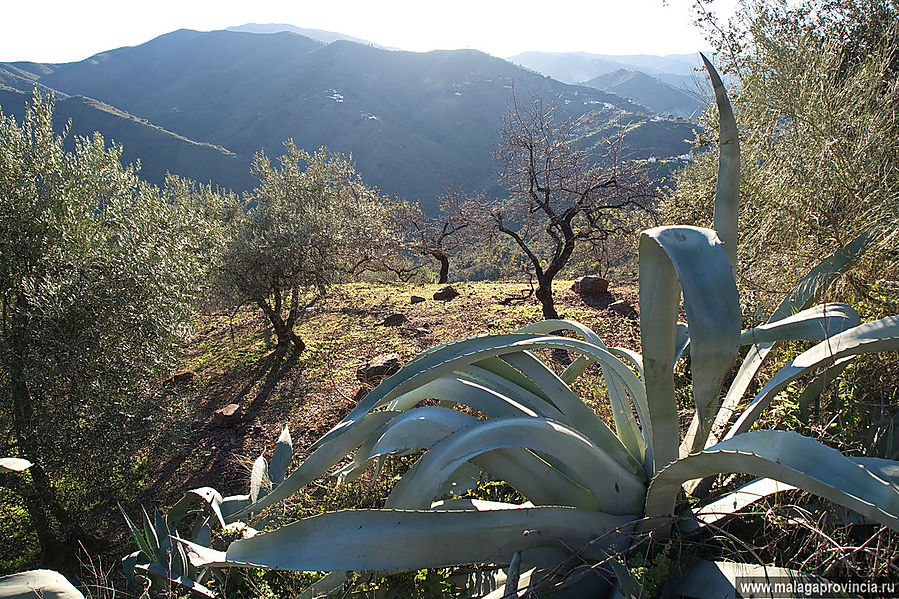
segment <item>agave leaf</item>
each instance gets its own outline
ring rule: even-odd
[[[632,409],[626,394],[626,388],[615,375],[611,365],[599,362],[608,391],[613,418],[618,436],[633,457],[642,462],[645,456],[646,446],[639,427],[634,419]],[[510,356],[505,357],[511,364],[516,365],[512,360],[518,360],[518,369],[524,369],[538,385],[545,388],[548,384],[554,391],[553,398],[565,402],[570,414],[576,420],[562,419],[580,431],[582,425],[596,426],[593,421],[599,421],[594,413],[571,391],[566,380],[557,376],[532,354],[525,364],[521,359]],[[546,320],[519,329],[520,332],[534,332],[551,333],[558,329],[570,330],[577,333],[586,341],[604,350],[611,352],[594,331],[576,321]],[[593,431],[583,431],[588,437],[593,438]]]
[[[683,353],[689,345],[690,339],[689,326],[685,323],[679,322],[675,325],[677,326],[675,341],[675,352],[674,363],[677,364]]]
[[[523,388],[547,402],[557,407],[552,400],[541,387],[502,358],[486,358],[473,365],[484,369],[504,378],[513,383]]]
[[[626,393],[626,386],[618,378],[615,370],[606,367],[606,379],[617,435],[577,396],[563,380],[530,352],[505,355],[506,360],[525,374],[548,393],[561,412],[562,417],[556,419],[581,432],[599,446],[612,453],[619,463],[628,464],[642,471],[641,463],[645,453],[645,444],[639,427],[634,418],[631,404]],[[627,456],[621,453],[622,445],[628,450]]]
[[[158,564],[152,563],[144,565],[137,565],[136,569],[145,571],[147,573],[172,582],[193,594],[214,599],[218,596],[207,587],[184,576],[173,576],[163,567]]]
[[[477,422],[476,418],[462,412],[445,407],[423,406],[400,414],[386,423],[371,435],[357,450],[353,461],[336,473],[340,483],[356,479],[366,468],[369,461],[374,458],[391,453],[405,454],[415,450],[428,448],[451,433]]]
[[[794,432],[773,430],[765,430],[742,434],[671,464],[658,474],[649,486],[646,502],[646,516],[652,518],[672,514],[678,492],[685,481],[724,472],[742,472],[781,481],[835,502],[894,529],[899,531],[899,487],[846,457],[836,450]]]
[[[434,502],[431,506],[430,510],[447,511],[485,511],[507,509],[517,509],[535,507],[529,502],[522,504],[515,504],[466,498],[461,498],[457,499],[442,500]]]
[[[249,494],[240,494],[224,497],[221,504],[221,512],[226,523],[234,522],[234,516],[249,505],[250,501]]]
[[[554,403],[534,394],[522,387],[501,376],[473,365],[458,369],[457,373],[478,384],[520,404],[525,406],[537,416],[559,420],[564,420],[564,415]],[[521,353],[514,353],[503,357],[511,363]]]
[[[136,589],[135,571],[134,569],[138,562],[143,556],[141,550],[130,553],[121,559],[121,565],[123,576],[125,577],[128,588],[132,590]],[[145,556],[143,559],[146,560]]]
[[[149,559],[154,560],[159,556],[151,547],[149,542],[142,529],[138,528],[133,522],[122,507],[121,505],[118,506],[132,535],[132,537],[137,545],[141,553]]]
[[[573,339],[524,333],[478,336],[440,345],[418,356],[374,389],[339,423],[325,435],[313,444],[313,449],[329,441],[345,429],[353,427],[360,418],[373,409],[440,377],[475,363],[481,359],[540,348],[569,350],[581,353],[600,363],[611,361],[621,364],[619,360],[596,345]]]
[[[783,340],[821,340],[848,329],[857,326],[860,322],[858,313],[849,305],[840,303],[826,303],[814,306],[782,319],[755,327],[741,334],[741,345]]]
[[[691,448],[704,442],[710,428],[708,413],[715,407],[720,386],[737,353],[741,318],[738,296],[731,266],[714,231],[692,227],[661,227],[642,232],[640,240],[640,301],[641,333],[652,442],[651,446],[657,470],[678,457],[678,437],[673,372],[677,333],[676,318],[678,306],[679,288],[683,290],[684,306],[690,329],[690,346],[693,387],[697,424],[694,437],[685,439],[685,445]]]
[[[16,472],[21,472],[33,466],[33,463],[27,460],[19,458],[0,458],[0,470],[6,470]]]
[[[412,476],[406,475],[396,484],[387,501],[387,506],[419,508],[429,506],[438,488],[463,463],[489,451],[511,447],[524,447],[562,462],[597,498],[604,511],[620,514],[639,511],[645,492],[645,485],[635,474],[627,470],[580,433],[560,423],[534,418],[508,418],[477,423],[450,436],[435,445],[420,459]]]
[[[776,395],[795,379],[817,368],[829,367],[842,358],[867,353],[899,350],[899,316],[890,316],[855,327],[826,339],[800,355],[776,373],[756,396],[724,438],[728,439],[749,429]]]
[[[522,333],[555,334],[559,331],[566,330],[577,333],[584,340],[595,345],[605,348],[605,344],[601,340],[601,339],[593,330],[579,322],[570,320],[554,319],[548,319],[529,324],[517,330],[516,333]]]
[[[723,244],[726,255],[732,266],[737,265],[737,250],[740,186],[740,153],[738,131],[732,107],[723,84],[717,72],[709,60],[704,55],[700,54],[711,80],[715,95],[719,118],[719,161],[714,210],[714,228]]]
[[[366,459],[393,452],[406,453],[417,449],[428,448],[452,433],[478,422],[477,418],[453,409],[430,406],[425,406],[402,414],[391,420],[382,428],[383,432],[372,436],[376,441]]]
[[[84,599],[83,595],[60,573],[50,570],[42,569],[26,571],[0,577],[0,597],[8,599],[23,599],[40,597],[44,599]]]
[[[544,365],[532,374],[558,390],[560,384],[568,385],[575,380],[592,361],[599,363],[610,392],[615,394],[613,405],[619,436],[628,438],[627,442],[633,449],[632,454],[637,460],[648,459],[644,455],[647,451],[650,427],[645,389],[641,381],[619,360],[613,360],[609,356],[620,356],[635,364],[642,377],[642,361],[638,354],[621,348],[607,348],[595,332],[578,322],[566,320],[543,320],[518,329],[517,333],[549,333],[561,330],[573,331],[600,350],[601,359],[585,355],[579,357],[558,377]],[[575,396],[572,401],[573,393],[561,398],[557,395],[550,399],[555,403],[564,402],[567,407],[561,410],[567,414],[564,421],[585,434],[599,445],[615,452],[603,442],[610,431],[604,423]],[[641,439],[634,440],[634,430],[639,431],[626,400],[627,395],[631,396],[641,422],[645,423]],[[546,370],[557,380],[546,379]],[[504,359],[511,360],[515,354],[507,354]]]
[[[650,438],[649,447],[653,455],[653,474],[666,464],[677,459],[678,427],[673,371],[676,335],[675,323],[678,309],[679,290],[675,269],[659,245],[643,233],[639,242],[639,291],[641,342],[643,352],[644,380],[649,408],[648,419],[642,422]]]
[[[278,485],[283,481],[293,453],[293,446],[288,426],[285,425],[274,447],[271,462],[268,468],[268,477],[273,485]]]
[[[504,563],[516,551],[522,551],[522,562],[537,565],[556,565],[568,556],[559,541],[572,548],[586,547],[581,555],[587,559],[594,559],[627,544],[626,532],[634,516],[617,516],[568,508],[536,508],[484,511],[454,511],[354,510],[326,513],[299,521],[249,539],[233,541],[225,554],[197,548],[196,562],[210,566],[260,567],[304,571],[387,570],[407,570],[473,563]]]
[[[211,528],[207,525],[203,525],[198,531],[193,540],[195,543],[208,546],[211,545]]]
[[[143,522],[142,520],[145,538],[152,551],[150,555],[154,558],[153,561],[157,561],[159,556],[160,542],[155,530],[154,523],[151,519],[145,508],[142,505]]]
[[[795,589],[803,589],[806,593],[784,594],[775,595],[782,598],[799,599],[833,597],[831,590],[825,595],[807,594],[811,589],[831,587],[822,585],[826,579],[799,571],[771,566],[731,562],[719,562],[697,561],[677,571],[669,584],[671,596],[735,598],[738,579],[751,577],[757,580],[777,579],[781,581],[788,580],[795,583]],[[751,596],[770,596],[761,591],[759,595]]]
[[[223,500],[222,495],[215,489],[208,486],[189,490],[177,503],[170,508],[167,514],[167,518],[173,527],[177,528],[190,510],[192,510],[199,500],[203,501],[210,509],[221,526],[225,527],[225,520],[222,508]]]
[[[345,434],[338,436],[328,443],[320,445],[312,454],[279,485],[257,502],[252,502],[238,511],[230,515],[229,520],[240,518],[253,511],[257,511],[283,500],[312,481],[322,476],[337,463],[358,447],[386,421],[396,416],[397,412],[378,412],[369,415],[362,419],[357,426],[350,429]]]
[[[875,240],[874,229],[861,233],[846,245],[827,257],[804,276],[778,306],[770,317],[769,322],[780,320],[809,307],[819,300],[830,284],[845,272],[871,244]]]
[[[874,239],[872,231],[866,231],[855,238],[845,246],[823,260],[804,277],[797,284],[780,303],[767,322],[773,323],[808,308],[819,300],[830,284],[851,266]],[[754,377],[777,342],[760,342],[751,348],[733,381],[722,404],[713,426],[716,435],[723,431]]]
[[[491,475],[496,480],[503,480],[537,505],[561,505],[596,511],[600,511],[600,503],[591,491],[582,484],[575,481],[557,466],[565,466],[556,460],[549,460],[537,455],[525,448],[509,447],[486,452],[473,458],[470,462]],[[458,476],[458,468],[452,477]],[[441,495],[440,491],[433,496]]]
[[[587,368],[592,363],[589,359],[583,356],[580,356],[571,362],[560,375],[560,378],[567,384],[571,385]]]
[[[305,589],[298,595],[296,599],[319,599],[330,596],[337,591],[342,589],[343,585],[350,580],[349,573],[342,571],[337,571],[329,573]]]
[[[260,455],[255,461],[251,470],[249,495],[252,503],[256,502],[261,498],[265,496],[266,492],[265,486],[268,482],[267,472],[268,466],[264,456]]]
[[[420,387],[404,394],[392,402],[389,407],[401,412],[407,411],[424,399],[436,399],[449,405],[461,404],[466,405],[490,417],[499,417],[525,415],[537,416],[537,412],[528,407],[526,398],[520,402],[514,401],[477,381],[466,373],[454,372],[424,384]]]
[[[643,375],[643,364],[642,357],[639,353],[627,348],[619,347],[608,347],[608,351],[617,357],[623,359],[625,363],[629,362],[637,371],[638,374],[641,378]]]
[[[312,446],[317,447],[331,441],[356,425],[366,412],[410,392],[420,393],[417,388],[458,369],[462,369],[486,357],[496,357],[540,348],[549,349],[562,349],[580,353],[597,362],[611,366],[628,384],[629,391],[633,386],[635,395],[643,392],[642,385],[633,372],[607,351],[589,343],[576,339],[526,334],[508,334],[477,337],[453,344],[448,344],[422,358],[407,363],[402,369],[373,390],[348,416]]]
[[[847,305],[831,303],[807,308],[791,316],[786,316],[745,332],[741,336],[741,344],[755,343],[746,356],[717,414],[707,446],[713,443],[730,420],[746,389],[771,350],[779,340],[820,340],[858,325],[859,321],[857,312]],[[813,394],[815,387],[811,387],[809,394]],[[813,396],[807,396],[806,400],[811,400]]]
[[[507,571],[507,579],[504,588],[504,596],[512,597],[517,595],[519,587],[519,583],[521,567],[521,555],[520,551],[516,551],[513,555]]]
[[[155,534],[157,540],[158,538],[160,554],[167,551],[171,548],[171,542],[169,538],[170,532],[168,524],[164,516],[160,513],[158,509],[153,509],[153,527]]]
[[[812,401],[818,399],[829,383],[833,381],[839,377],[855,356],[847,356],[835,362],[834,365],[826,369],[809,383],[797,399],[797,403],[799,410],[800,419],[804,422],[808,422],[809,411]]]
[[[682,532],[689,533],[709,524],[713,524],[772,494],[796,489],[795,486],[768,478],[758,478],[734,490],[695,510],[688,509],[679,527]]]

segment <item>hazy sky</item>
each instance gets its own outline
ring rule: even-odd
[[[0,61],[29,60],[41,62],[73,62],[105,50],[140,44],[161,34],[180,28],[210,30],[248,23],[281,23],[340,32],[387,46],[416,51],[439,49],[474,48],[502,57],[528,50],[557,51],[580,51],[611,54],[664,54],[693,52],[706,47],[698,30],[692,25],[691,0],[629,0],[497,0],[379,0],[244,0],[237,2],[230,0],[157,0],[153,2],[131,2],[119,0],[0,0]],[[728,15],[736,0],[716,0],[715,8]]]

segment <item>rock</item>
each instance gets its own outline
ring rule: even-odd
[[[415,304],[420,303],[426,301],[426,298],[422,297],[423,296],[412,295],[410,298],[410,302],[411,304]]]
[[[177,386],[184,385],[188,384],[193,381],[196,375],[194,371],[180,371],[173,374],[170,378],[166,380],[164,384],[169,385],[173,385]]]
[[[434,293],[433,298],[434,300],[438,300],[449,301],[461,294],[451,286],[446,286]]]
[[[417,336],[425,336],[430,335],[433,333],[430,329],[422,327],[418,327],[413,329],[412,328],[413,333]]]
[[[357,379],[364,383],[370,383],[395,373],[400,369],[399,356],[395,354],[383,354],[372,358],[369,362],[358,368],[356,373]]]
[[[407,320],[405,315],[401,313],[392,313],[385,318],[380,324],[383,326],[397,326],[403,324]]]
[[[599,276],[588,275],[577,278],[572,285],[571,290],[576,293],[581,295],[590,294],[596,294],[603,293],[608,291],[609,281]]]
[[[213,422],[216,427],[221,428],[231,428],[240,423],[243,416],[243,410],[238,404],[232,403],[214,412],[213,417]]]
[[[624,300],[617,300],[609,305],[608,309],[617,313],[631,318],[636,316],[636,311],[631,304]]]

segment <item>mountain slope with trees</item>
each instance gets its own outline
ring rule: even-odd
[[[219,146],[194,141],[96,100],[82,96],[62,97],[57,96],[53,122],[58,130],[71,120],[71,134],[79,136],[89,136],[95,131],[100,131],[107,138],[123,146],[122,161],[127,164],[141,162],[140,177],[158,184],[162,183],[167,172],[201,181],[213,181],[225,187],[241,189],[252,186],[254,180],[249,173],[249,160]],[[14,89],[0,87],[0,104],[3,114],[15,117],[19,123],[23,120],[28,94]],[[72,143],[70,138],[66,147],[71,149]]]

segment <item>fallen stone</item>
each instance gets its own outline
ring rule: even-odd
[[[449,301],[461,294],[451,286],[446,286],[434,293],[433,298],[435,300]]]
[[[240,423],[243,416],[243,409],[237,404],[232,403],[214,412],[213,417],[213,422],[216,427],[221,428],[231,428]]]
[[[397,372],[400,368],[399,355],[395,354],[383,354],[375,357],[359,368],[357,370],[356,375],[358,380],[364,383],[371,383]]]
[[[609,285],[609,281],[601,277],[592,275],[578,277],[572,285],[571,290],[576,293],[581,295],[590,294],[597,294],[607,292]]]
[[[608,307],[608,309],[622,315],[629,317],[636,317],[636,311],[631,304],[624,300],[618,300],[611,303]]]
[[[410,298],[410,303],[413,304],[421,303],[426,301],[426,298],[422,297],[423,296],[412,295]]]
[[[403,324],[407,320],[405,315],[401,313],[392,313],[385,318],[380,324],[383,326],[397,326]]]

